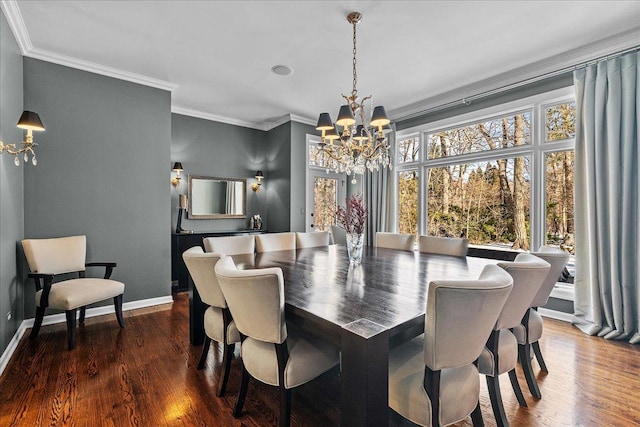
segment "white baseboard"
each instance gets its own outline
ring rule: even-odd
[[[544,308],[539,308],[538,311],[542,316],[570,323],[572,323],[573,317],[573,313],[567,313],[548,309]]]
[[[30,318],[22,321],[16,332],[0,358],[0,375],[2,374],[26,330],[34,326],[35,318]],[[123,303],[123,311],[127,311],[142,308],[165,304],[174,302],[170,294],[169,296],[159,297]],[[94,317],[112,313],[115,313],[115,308],[112,305],[90,308],[86,310],[85,318]],[[48,325],[66,322],[66,317],[64,313],[49,315],[44,317],[42,325]]]

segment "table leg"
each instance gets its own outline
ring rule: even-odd
[[[372,322],[362,319],[347,326],[342,332],[341,340],[342,384],[342,396],[341,425],[350,427],[379,426],[388,426],[388,369],[389,335],[385,328]],[[370,330],[361,336],[363,326]],[[358,333],[354,333],[354,327],[358,329]]]
[[[189,317],[190,339],[191,344],[195,346],[200,345],[204,342],[204,314],[205,308],[198,291],[190,277],[188,280],[189,304]]]

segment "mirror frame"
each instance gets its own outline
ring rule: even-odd
[[[240,178],[217,177],[197,175],[188,175],[188,208],[187,213],[189,219],[213,219],[242,218],[246,218],[247,192],[247,186],[246,179]],[[192,214],[192,179],[202,180],[221,181],[241,182],[243,195],[242,198],[242,214]]]

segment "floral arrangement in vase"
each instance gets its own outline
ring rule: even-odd
[[[357,193],[345,199],[345,206],[338,206],[336,214],[336,221],[339,226],[345,229],[346,233],[347,252],[351,263],[356,265],[361,262],[364,239],[364,230],[367,220],[368,212],[361,193]]]

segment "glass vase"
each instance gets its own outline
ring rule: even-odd
[[[361,263],[363,247],[364,237],[364,233],[346,233],[346,241],[347,251],[350,263],[351,264],[358,265]]]

